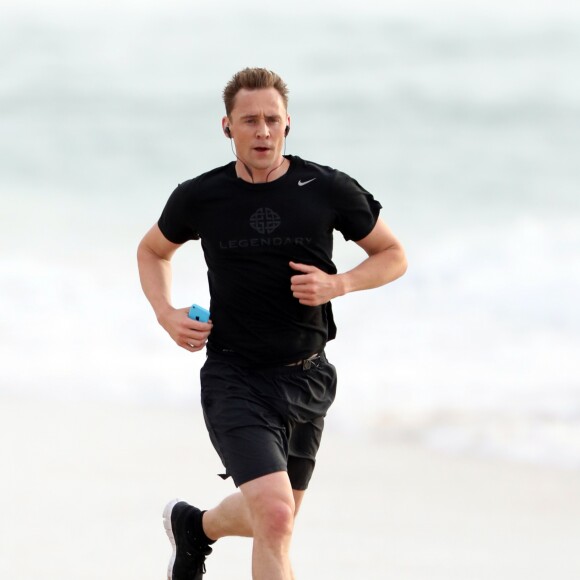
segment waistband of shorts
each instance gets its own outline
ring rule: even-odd
[[[307,370],[321,357],[321,353],[314,353],[308,357],[294,362],[288,363],[282,366],[291,367],[302,366],[303,370]]]
[[[207,349],[207,357],[208,361],[213,361],[226,362],[235,366],[249,370],[258,371],[266,371],[270,370],[292,372],[299,370],[307,370],[317,365],[319,361],[326,361],[324,350],[310,355],[304,358],[290,362],[278,363],[272,363],[267,361],[259,362],[254,362],[244,358],[234,351],[229,350],[221,351]]]

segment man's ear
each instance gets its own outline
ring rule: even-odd
[[[232,138],[230,126],[230,121],[228,117],[226,116],[225,115],[222,119],[222,129],[226,137],[230,139]]]

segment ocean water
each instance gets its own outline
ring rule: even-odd
[[[412,2],[400,8],[371,2],[293,3],[291,7],[266,7],[256,2],[198,5],[150,0],[135,7],[126,2],[75,4],[63,1],[36,8],[30,2],[3,2],[0,38],[0,395],[105,400],[143,404],[197,404],[199,370],[203,357],[178,350],[158,326],[139,288],[135,257],[137,242],[157,218],[175,184],[232,159],[229,144],[221,132],[221,89],[231,75],[244,66],[266,66],[278,71],[289,83],[292,126],[286,152],[340,168],[357,178],[384,205],[383,216],[406,247],[410,271],[391,286],[335,300],[339,336],[327,349],[340,370],[339,394],[327,426],[356,436],[401,439],[449,451],[580,469],[580,87],[579,10],[571,3],[504,3]],[[175,305],[209,302],[204,265],[198,245],[189,244],[175,257]],[[363,258],[357,247],[337,240],[336,261],[341,270]]]

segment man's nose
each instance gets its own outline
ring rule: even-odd
[[[257,124],[256,133],[258,137],[268,137],[270,133],[268,125],[265,120],[259,120]]]

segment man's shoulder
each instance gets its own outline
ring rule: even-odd
[[[295,174],[298,175],[300,180],[299,185],[312,182],[315,180],[319,188],[326,186],[328,191],[347,188],[347,190],[352,188],[352,184],[356,182],[350,175],[336,168],[309,160],[305,160],[299,157],[294,157],[295,162]]]
[[[227,164],[210,170],[179,183],[179,188],[185,191],[190,190],[194,190],[201,187],[210,187],[219,184],[225,180],[229,179],[232,169],[233,161]]]
[[[292,158],[296,165],[296,169],[299,171],[303,171],[317,174],[321,176],[325,176],[332,177],[336,174],[337,170],[335,168],[309,160],[307,160],[297,156],[293,156]]]

